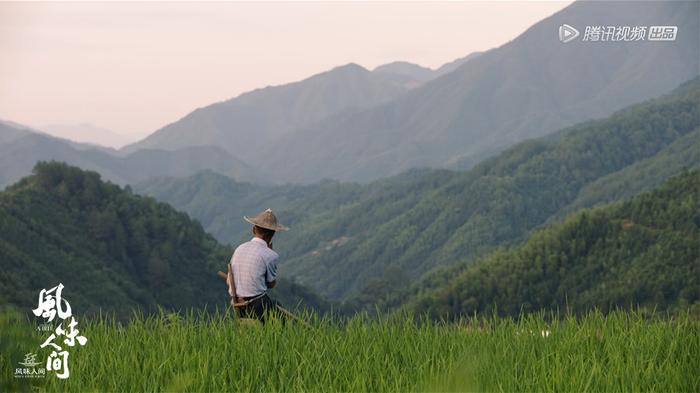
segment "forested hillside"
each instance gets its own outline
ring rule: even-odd
[[[480,312],[514,315],[545,309],[569,310],[578,314],[596,306],[606,312],[615,307],[641,306],[663,311],[685,310],[690,306],[700,315],[700,202],[700,171],[693,171],[671,179],[658,189],[626,201],[575,213],[561,222],[536,232],[522,245],[509,249],[501,249],[473,263],[463,263],[456,267],[432,274],[417,286],[423,290],[411,306],[418,312],[428,312],[435,317],[452,317]]]
[[[3,305],[12,304],[24,307],[35,306],[39,290],[63,283],[72,304],[83,312],[90,313],[100,309],[125,317],[137,306],[149,312],[159,305],[169,309],[209,306],[227,307],[228,297],[224,284],[215,274],[217,270],[225,270],[232,251],[218,244],[214,238],[204,232],[200,224],[165,204],[102,181],[97,173],[83,171],[64,163],[38,163],[31,175],[0,194],[0,300]],[[288,280],[280,280],[277,296],[290,305],[301,301],[306,305],[324,309],[328,306],[313,294]]]
[[[205,176],[184,180],[166,180],[136,187],[202,219],[206,228],[212,228],[220,239],[240,239],[248,235],[239,233],[242,215],[268,207],[277,208],[283,220],[289,220],[292,230],[282,235],[276,245],[286,260],[282,270],[332,299],[346,299],[361,293],[367,298],[375,299],[404,286],[432,268],[487,253],[499,246],[523,240],[529,231],[574,209],[630,196],[655,186],[686,168],[697,168],[700,81],[696,78],[663,97],[630,107],[605,119],[587,122],[561,131],[553,136],[524,142],[466,172],[424,170],[410,172],[363,186],[346,185],[330,182],[304,187],[255,189],[259,199],[253,198],[243,206],[237,192],[247,186]],[[203,187],[194,182],[216,181],[217,187]],[[296,190],[297,199],[291,198],[284,192]],[[249,210],[240,212],[239,205]]]
[[[141,182],[133,185],[135,192],[151,196],[169,203],[197,218],[209,233],[213,235],[221,242],[227,244],[245,239],[250,233],[250,224],[243,220],[241,216],[254,214],[268,207],[274,207],[286,224],[295,227],[301,218],[315,212],[322,212],[358,200],[366,188],[352,183],[341,183],[337,181],[326,181],[312,185],[292,185],[266,186],[243,182],[238,182],[226,176],[210,171],[205,171],[188,177],[179,178],[163,177]]]
[[[619,171],[603,177],[583,187],[574,201],[561,212],[568,213],[583,207],[589,207],[599,203],[604,203],[629,197],[644,191],[657,187],[669,178],[680,173],[684,170],[700,168],[700,127],[681,137],[654,156],[640,161]]]

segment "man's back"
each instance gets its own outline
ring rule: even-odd
[[[268,287],[267,284],[276,280],[277,272],[277,264],[278,254],[268,247],[267,243],[261,239],[256,237],[251,240],[238,246],[232,256],[231,263],[235,283],[236,295],[240,297],[250,297],[258,295],[266,291]]]

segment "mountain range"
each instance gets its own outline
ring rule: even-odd
[[[697,1],[649,2],[597,2],[579,1],[536,24],[510,42],[484,52],[472,54],[433,70],[406,62],[388,63],[370,71],[356,64],[347,64],[294,83],[258,89],[219,103],[203,107],[118,151],[84,148],[73,151],[61,144],[59,157],[44,157],[48,140],[18,142],[9,148],[0,144],[1,151],[30,164],[9,164],[0,170],[3,186],[28,174],[36,160],[55,158],[101,172],[106,178],[122,184],[145,180],[145,176],[188,175],[205,168],[240,180],[262,183],[311,183],[325,178],[365,182],[420,167],[466,169],[525,139],[547,135],[581,121],[603,117],[626,106],[660,94],[697,75],[700,68],[698,6]],[[579,39],[565,44],[558,40],[557,27],[565,23],[582,30],[591,25],[637,26],[676,25],[679,33],[675,41],[595,42]],[[123,157],[142,151],[141,162],[155,165],[163,157],[180,168],[173,171],[143,170],[103,156],[90,150]],[[162,151],[181,151],[173,157]]]
[[[696,266],[697,254],[697,172],[685,172],[700,166],[700,79],[695,78],[666,95],[619,111],[606,119],[586,122],[540,139],[523,142],[465,172],[416,170],[365,185],[327,181],[311,185],[264,186],[237,182],[211,171],[187,178],[163,179],[142,186],[163,190],[160,199],[174,198],[174,204],[204,201],[208,219],[221,217],[242,222],[240,216],[265,203],[283,207],[279,214],[293,229],[276,240],[277,250],[286,257],[281,269],[285,278],[276,295],[289,304],[303,304],[326,311],[330,304],[296,282],[301,281],[332,299],[344,301],[346,310],[404,306],[442,318],[487,311],[497,303],[503,315],[566,306],[574,310],[639,304],[671,311],[697,304]],[[89,314],[102,310],[126,318],[136,307],[148,311],[158,306],[173,310],[226,303],[212,271],[223,269],[232,249],[220,246],[198,223],[167,205],[102,181],[99,174],[57,163],[39,163],[32,175],[0,192],[0,257],[3,274],[0,296],[4,303],[28,307],[33,294],[48,283],[64,282],[78,293],[72,300]],[[647,196],[635,196],[679,174],[683,174]],[[580,207],[623,200],[617,204],[580,212]],[[229,239],[247,239],[243,225],[238,233],[229,232]],[[239,211],[220,209],[234,200]]]
[[[356,64],[348,64],[313,76],[302,81],[280,86],[272,86],[246,93],[232,99],[196,110],[183,118],[158,130],[143,140],[126,147],[123,151],[130,152],[143,148],[176,149],[187,146],[206,145],[221,146],[233,155],[255,163],[260,160],[259,155],[265,146],[298,128],[304,128],[326,117],[354,108],[368,107],[388,101],[407,91],[408,76],[390,73],[372,73]]]
[[[423,83],[436,78],[440,76],[453,71],[466,62],[475,58],[481,54],[481,52],[474,52],[466,56],[445,64],[436,69],[432,69],[408,62],[404,61],[397,61],[390,63],[381,65],[373,69],[372,73],[378,74],[394,75],[397,77],[404,77],[409,87],[416,87]]]
[[[699,2],[577,2],[540,22],[503,46],[464,57],[434,70],[406,62],[389,63],[370,70],[351,63],[287,85],[266,87],[199,109],[120,150],[69,141],[11,122],[0,122],[0,187],[9,186],[0,193],[0,301],[25,306],[44,283],[64,279],[81,294],[75,304],[95,312],[101,304],[125,316],[134,307],[196,307],[223,302],[221,284],[213,274],[230,257],[230,246],[250,238],[250,226],[240,218],[271,207],[291,230],[275,237],[275,248],[282,255],[280,296],[285,302],[303,301],[322,311],[331,306],[318,295],[353,309],[406,306],[439,317],[489,311],[495,302],[508,315],[566,305],[562,299],[574,294],[571,305],[581,310],[593,306],[640,303],[672,309],[697,302],[696,282],[682,276],[696,272],[697,253],[689,239],[697,235],[697,170],[700,166]],[[560,43],[556,30],[565,23],[585,32],[586,26],[678,26],[676,41],[600,42],[580,39]]]
[[[237,242],[246,238],[249,230],[240,217],[244,214],[252,214],[267,207],[275,207],[293,230],[282,235],[277,247],[287,260],[280,268],[283,272],[333,300],[347,300],[367,291],[368,286],[389,288],[397,275],[411,282],[433,268],[486,254],[497,247],[522,241],[530,231],[581,208],[626,198],[657,186],[670,177],[700,166],[700,80],[696,78],[682,85],[669,94],[622,110],[604,119],[582,123],[549,136],[523,142],[465,172],[438,170],[416,170],[363,185],[327,181],[312,185],[262,187],[234,181],[212,173],[205,173],[184,179],[162,179],[135,185],[135,191],[151,195],[191,214],[223,242]]]
[[[214,145],[222,147],[234,156],[239,157],[245,161],[257,164],[264,160],[260,156],[267,146],[275,144],[280,138],[339,114],[371,107],[391,101],[412,89],[480,55],[474,53],[433,70],[406,62],[396,62],[383,65],[371,71],[352,63],[315,75],[303,80],[279,86],[271,86],[246,93],[229,100],[198,109],[181,119],[162,128],[140,141],[125,147],[124,152],[131,152],[142,148],[174,149],[198,145]]]
[[[52,135],[81,143],[90,144],[117,149],[122,147],[127,144],[133,139],[127,135],[123,135],[109,129],[103,127],[99,127],[89,123],[82,123],[78,124],[52,124],[35,127]]]
[[[238,180],[265,183],[284,180],[272,176],[238,158],[256,156],[263,146],[296,127],[310,124],[325,116],[347,110],[375,104],[391,99],[424,81],[407,74],[403,69],[409,63],[390,64],[374,72],[370,72],[355,64],[348,64],[295,83],[257,90],[228,101],[195,111],[184,119],[153,134],[137,144],[118,150],[80,141],[95,142],[95,134],[105,131],[88,125],[70,126],[48,126],[46,131],[7,121],[0,122],[0,188],[8,185],[29,174],[35,163],[41,160],[59,160],[101,173],[104,178],[122,185],[138,182],[157,176],[188,176],[200,170],[210,170]],[[445,69],[467,61],[476,54],[455,61],[436,70],[428,70],[434,78]],[[72,140],[51,136],[56,132],[72,136]],[[239,127],[236,135],[229,135],[231,123]],[[192,133],[192,127],[182,124],[193,124],[197,131]],[[226,135],[224,144],[220,135]],[[90,133],[90,138],[86,139],[86,133]],[[182,127],[182,135],[177,129]]]
[[[228,101],[199,109],[184,118],[161,129],[144,140],[128,147],[127,151],[151,147],[171,149],[198,144],[212,144],[223,147],[233,155],[266,173],[273,181],[294,182],[311,182],[324,178],[365,181],[399,173],[414,167],[444,167],[465,169],[519,141],[548,134],[581,121],[605,116],[626,106],[663,93],[698,74],[700,66],[697,38],[700,34],[698,23],[698,2],[577,2],[534,25],[514,40],[451,67],[450,71],[436,77],[427,69],[403,63],[385,65],[371,72],[356,65],[347,65],[296,83],[254,91]],[[583,30],[586,25],[618,25],[622,26],[677,25],[680,33],[673,42],[594,42],[579,40],[564,44],[558,40],[557,29],[563,22]],[[418,86],[410,89],[390,78],[378,78],[390,74],[411,77]]]
[[[264,181],[265,177],[256,169],[233,157],[223,149],[213,146],[193,146],[176,150],[144,149],[123,155],[112,149],[97,147],[50,136],[39,131],[14,123],[0,122],[0,189],[29,174],[36,163],[43,160],[54,160],[61,161],[87,169],[98,171],[104,178],[122,185],[138,182],[157,176],[187,176],[202,170],[213,170],[239,180],[247,180]]]
[[[700,150],[700,79],[693,80],[662,97],[622,110],[603,120],[587,122],[541,139],[523,142],[466,172],[418,170],[365,185],[327,181],[312,185],[264,186],[235,182],[211,171],[186,179],[162,179],[151,188],[167,186],[160,198],[207,200],[216,217],[235,213],[217,210],[229,200],[240,200],[238,207],[253,210],[256,196],[267,194],[270,199],[261,202],[285,205],[280,215],[293,229],[275,241],[281,254],[289,257],[282,267],[284,278],[276,296],[289,304],[301,303],[325,311],[331,305],[295,282],[302,279],[331,298],[345,301],[347,309],[372,309],[375,305],[404,306],[442,318],[488,311],[494,303],[504,315],[566,306],[577,313],[594,306],[608,307],[638,304],[674,310],[697,303],[697,210],[699,172],[686,172],[700,165],[695,158]],[[212,272],[223,269],[232,249],[219,245],[196,221],[166,205],[101,180],[99,174],[57,163],[39,163],[32,174],[0,193],[0,257],[3,274],[0,296],[4,303],[28,307],[33,294],[48,283],[62,282],[74,290],[74,302],[91,315],[101,309],[125,319],[136,307],[149,312],[159,306],[172,310],[225,304],[224,290]],[[617,202],[555,218],[576,204],[588,206],[613,201]],[[219,192],[224,186],[240,195]],[[636,195],[657,187],[651,194]],[[626,195],[617,193],[625,185]]]

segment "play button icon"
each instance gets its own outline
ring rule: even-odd
[[[567,43],[573,40],[577,37],[579,36],[579,31],[573,27],[567,24],[564,24],[559,27],[559,38],[562,43]]]

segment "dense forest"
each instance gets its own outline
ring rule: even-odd
[[[97,173],[54,162],[40,162],[34,169],[33,174],[0,193],[0,299],[3,304],[12,304],[24,307],[35,306],[39,290],[63,283],[66,287],[66,296],[81,313],[91,313],[101,309],[126,318],[135,307],[150,312],[158,305],[168,309],[227,306],[228,297],[224,284],[215,274],[217,270],[225,270],[232,249],[220,245],[187,215],[151,198],[132,194],[129,188],[124,189],[102,181]],[[285,302],[294,305],[298,303],[325,310],[329,305],[304,288],[288,280],[281,280],[274,293]]]
[[[268,207],[273,207],[287,225],[294,227],[304,217],[314,213],[319,213],[361,199],[364,188],[357,184],[327,180],[313,185],[288,185],[270,186],[236,181],[227,176],[211,171],[204,171],[191,176],[178,178],[174,177],[161,177],[134,184],[133,188],[136,193],[152,196],[186,212],[200,221],[207,231],[223,243],[235,243],[248,237],[250,233],[250,225],[241,216],[254,214]]]
[[[553,225],[533,233],[525,243],[516,247],[500,249],[472,263],[464,262],[457,266],[431,274],[413,289],[418,293],[411,300],[411,307],[419,313],[428,312],[434,317],[446,318],[475,313],[494,313],[512,315],[550,309],[580,313],[596,306],[606,312],[616,307],[626,308],[639,306],[660,311],[685,310],[692,306],[694,314],[700,316],[700,201],[700,171],[693,171],[672,179],[659,188],[626,201],[580,211]]]
[[[324,312],[334,305],[314,294],[345,303],[344,310],[395,307],[410,299],[417,310],[439,315],[488,310],[493,302],[503,306],[499,312],[511,314],[523,308],[528,311],[565,304],[549,276],[524,290],[514,281],[502,285],[492,282],[493,294],[476,298],[468,285],[454,279],[488,271],[498,279],[528,260],[516,251],[530,247],[556,248],[548,242],[566,228],[586,241],[614,234],[619,222],[624,222],[616,251],[627,256],[619,261],[623,279],[598,270],[594,262],[614,258],[606,242],[595,248],[578,246],[558,252],[556,266],[572,263],[579,253],[583,261],[561,271],[567,305],[575,310],[636,302],[670,309],[697,302],[697,293],[687,289],[698,284],[680,277],[697,277],[697,271],[685,271],[693,251],[684,241],[697,234],[698,221],[693,228],[671,233],[643,220],[658,209],[660,222],[673,222],[662,205],[623,217],[618,204],[576,214],[579,209],[616,201],[630,200],[621,206],[647,206],[635,195],[658,186],[672,176],[699,167],[700,80],[692,80],[665,96],[629,108],[602,120],[590,121],[545,138],[524,142],[465,172],[419,169],[364,185],[326,181],[311,185],[266,186],[240,183],[209,171],[183,179],[162,178],[133,187],[189,213],[203,224],[161,202],[101,180],[98,174],[59,163],[39,163],[31,175],[0,193],[0,301],[25,307],[34,303],[39,290],[62,282],[75,295],[70,300],[87,313],[105,309],[125,317],[134,307],[150,310],[159,305],[169,309],[226,305],[226,291],[214,272],[224,270],[234,245],[250,238],[250,227],[240,217],[271,206],[292,230],[278,235],[274,243],[282,258],[280,285],[273,291],[287,305],[306,305]],[[659,275],[662,266],[674,266],[668,258],[677,258],[679,270]],[[625,291],[605,290],[625,279],[640,286],[624,285]],[[686,208],[697,195],[686,194],[680,206]],[[517,277],[538,282],[534,271]],[[548,226],[521,246],[532,231]],[[554,257],[546,253],[538,259],[550,263]],[[539,240],[547,245],[527,246]],[[585,286],[598,281],[603,287]],[[494,263],[493,273],[484,266]],[[688,174],[681,181],[692,182]],[[504,296],[498,288],[508,288]]]
[[[522,241],[530,231],[577,209],[628,197],[656,186],[670,177],[699,166],[698,154],[700,82],[696,77],[665,96],[630,107],[604,119],[586,122],[544,138],[523,142],[465,172],[437,170],[416,170],[365,185],[343,184],[330,181],[308,186],[279,186],[269,188],[234,182],[221,176],[202,174],[186,179],[164,179],[134,187],[192,214],[221,239],[236,242],[248,236],[246,228],[242,233],[240,216],[271,206],[278,211],[282,220],[289,222],[293,230],[282,235],[276,245],[284,256],[283,273],[335,300],[354,299],[363,302],[387,296],[434,268],[488,253],[501,246]],[[255,195],[251,199],[239,195]]]
[[[687,170],[700,168],[700,127],[681,137],[657,154],[649,158],[642,160],[619,171],[603,177],[583,187],[574,201],[562,210],[563,214],[571,212],[584,207],[590,207],[600,203],[605,203],[630,197],[642,191],[651,189],[661,184],[666,180]]]

